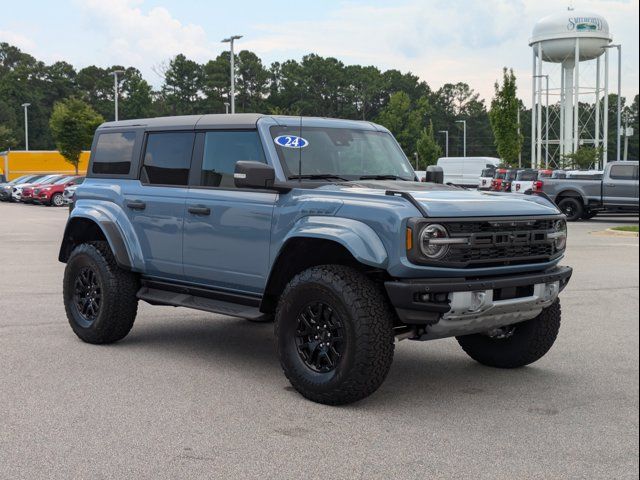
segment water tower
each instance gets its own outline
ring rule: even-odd
[[[533,54],[532,97],[532,167],[561,167],[563,156],[574,152],[582,145],[590,145],[603,148],[603,162],[606,162],[608,130],[609,47],[612,40],[607,22],[601,15],[569,9],[565,12],[545,17],[535,24],[530,42]],[[552,104],[548,104],[551,96]]]

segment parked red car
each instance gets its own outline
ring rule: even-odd
[[[20,201],[24,203],[34,203],[33,193],[35,189],[47,185],[49,185],[66,177],[62,175],[51,175],[41,179],[41,180],[35,183],[26,185],[22,188],[22,192],[21,194]]]
[[[33,189],[33,201],[41,204],[59,207],[64,205],[64,199],[63,194],[66,187],[82,183],[84,181],[84,177],[78,176],[65,176],[51,184],[38,186]]]

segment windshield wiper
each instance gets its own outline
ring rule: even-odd
[[[388,174],[390,175],[364,175],[359,177],[360,180],[395,180],[410,181],[406,179],[406,178],[394,175]]]
[[[349,181],[348,179],[332,174],[308,174],[304,175],[292,175],[288,177],[289,180],[300,179],[300,180],[307,179],[315,180],[316,179],[321,180],[325,179],[328,180],[332,180]]]

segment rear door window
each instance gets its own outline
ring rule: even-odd
[[[637,179],[636,172],[636,167],[633,165],[615,165],[611,167],[610,176],[611,179],[622,180],[633,180]]]
[[[194,139],[194,132],[158,132],[148,134],[145,151],[143,165],[140,177],[142,183],[153,185],[165,185],[186,186],[188,182]]]
[[[108,175],[128,175],[130,171],[135,140],[136,135],[135,132],[120,132],[118,133],[101,133],[97,140],[92,166],[92,173]]]

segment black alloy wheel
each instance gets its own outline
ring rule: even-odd
[[[102,290],[96,273],[90,266],[85,266],[79,271],[74,283],[74,290],[73,299],[75,307],[80,315],[84,327],[90,326],[99,315],[102,298]]]
[[[337,366],[344,352],[343,324],[338,314],[328,304],[318,301],[308,305],[298,314],[295,338],[298,353],[306,366],[315,372],[326,373],[333,371]]]

